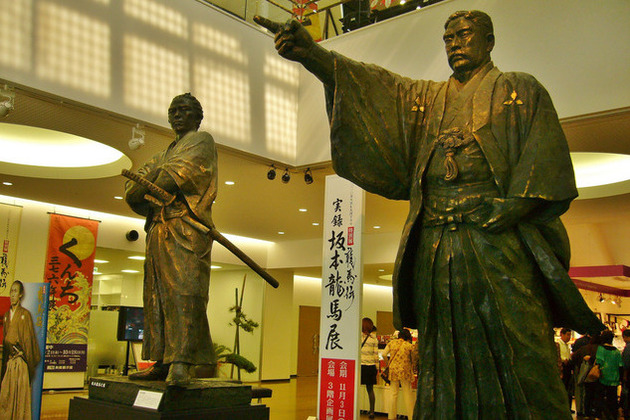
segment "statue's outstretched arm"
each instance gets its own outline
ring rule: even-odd
[[[289,60],[298,62],[325,84],[330,87],[334,87],[334,58],[331,52],[325,49],[316,43],[306,29],[296,20],[290,20],[284,24],[272,21],[260,16],[255,16],[253,21],[266,28],[275,34],[275,47],[279,55]]]

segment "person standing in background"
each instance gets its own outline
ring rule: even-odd
[[[389,373],[391,397],[391,402],[388,411],[388,419],[397,419],[397,400],[399,387],[402,389],[408,419],[412,417],[414,408],[415,398],[413,398],[412,385],[414,377],[414,372],[417,371],[418,355],[417,349],[412,343],[412,337],[408,329],[401,329],[396,340],[394,339],[389,342],[383,352],[384,356],[390,354]]]
[[[572,380],[573,376],[572,374],[571,353],[571,348],[569,344],[572,334],[572,330],[563,327],[560,331],[560,336],[556,341],[559,347],[561,364],[561,377],[566,390],[569,402],[569,407],[571,407],[573,392]]]
[[[369,402],[369,418],[374,418],[375,402],[374,386],[376,383],[378,369],[377,366],[379,362],[378,353],[378,341],[374,333],[376,329],[373,322],[370,318],[366,317],[362,319],[361,368],[361,384],[366,386]]]
[[[602,344],[597,350],[595,363],[600,366],[601,375],[599,379],[599,389],[598,398],[599,412],[604,420],[613,420],[617,419],[618,404],[617,395],[617,390],[623,370],[623,366],[621,352],[611,344],[615,334],[611,331],[607,330],[601,333]]]
[[[575,399],[575,403],[578,419],[585,417],[596,417],[597,409],[596,405],[598,382],[587,381],[587,376],[594,364],[598,348],[601,344],[601,334],[592,334],[589,343],[580,347],[577,351],[574,351],[571,357],[571,363],[575,368],[576,372]]]
[[[592,336],[588,334],[584,334],[586,335],[583,335],[579,338],[575,340],[571,347],[573,353],[577,352],[581,347],[588,345],[591,341]]]

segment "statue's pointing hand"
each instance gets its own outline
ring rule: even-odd
[[[258,24],[264,27],[275,34],[275,48],[281,56],[289,60],[303,63],[311,57],[312,51],[316,44],[306,29],[296,20],[290,20],[283,24],[275,22],[260,16],[254,16],[254,21]]]

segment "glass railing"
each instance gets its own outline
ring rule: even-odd
[[[291,18],[295,18],[301,21],[315,39],[319,40],[333,37],[342,33],[346,32],[436,3],[444,0],[197,0],[203,3],[210,4],[221,9],[230,14],[253,24],[253,16],[258,15],[266,17],[272,20],[283,22]]]

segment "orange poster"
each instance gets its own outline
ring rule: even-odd
[[[50,284],[48,331],[46,350],[46,372],[80,372],[86,370],[87,356],[87,339],[93,277],[94,259],[98,226],[98,221],[55,214],[51,214],[44,280]]]

